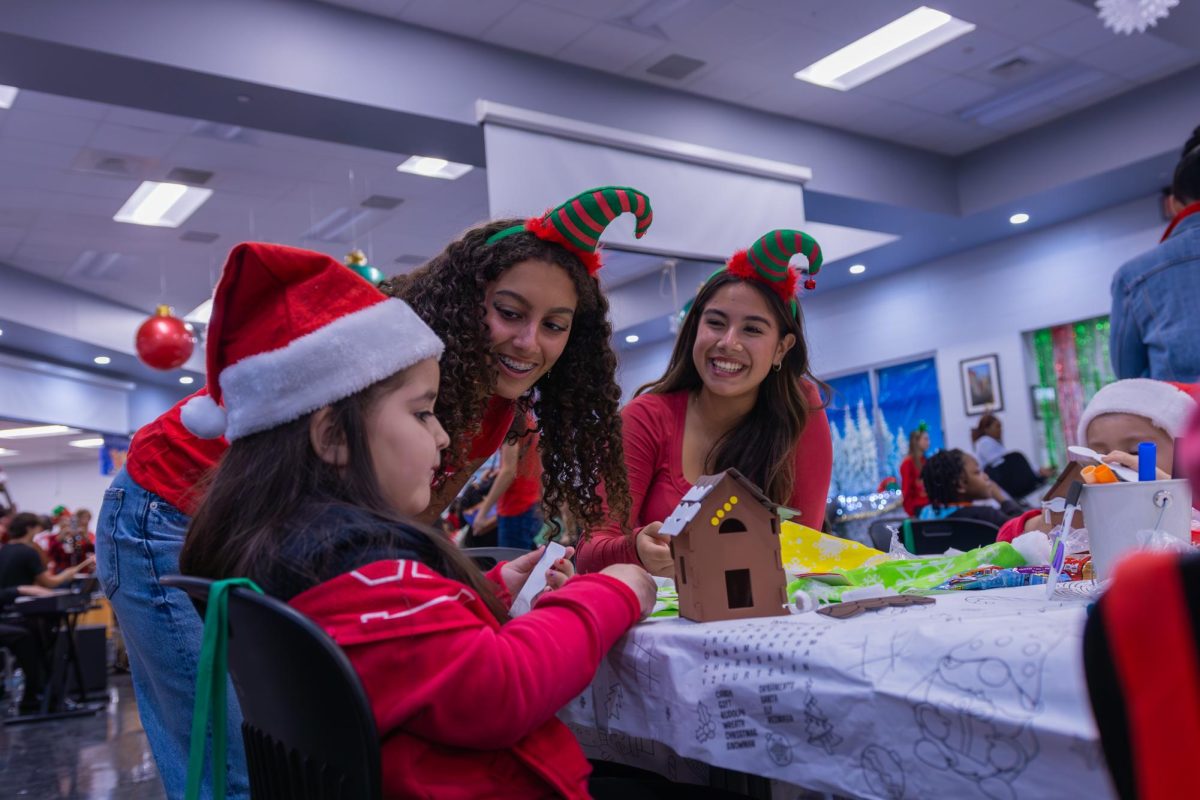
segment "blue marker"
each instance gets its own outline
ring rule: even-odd
[[[1138,481],[1153,481],[1157,479],[1156,464],[1157,455],[1156,450],[1156,443],[1147,441],[1139,443],[1138,448]]]

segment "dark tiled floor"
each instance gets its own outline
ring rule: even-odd
[[[43,800],[161,800],[165,795],[137,713],[129,675],[110,676],[108,705],[95,716],[0,727],[0,800],[12,798],[33,798]]]

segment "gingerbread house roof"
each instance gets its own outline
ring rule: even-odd
[[[759,503],[770,512],[776,512],[777,505],[766,497],[757,486],[738,471],[732,468],[713,475],[701,476],[688,492],[682,497],[680,502],[671,514],[663,523],[659,533],[670,536],[679,535],[693,520],[699,512],[708,494],[725,479],[729,478],[738,484],[740,491]]]

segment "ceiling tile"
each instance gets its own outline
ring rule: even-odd
[[[660,38],[609,24],[598,24],[558,52],[557,58],[573,63],[608,71],[623,71],[645,58],[669,45]]]
[[[100,103],[28,90],[22,90],[13,108],[40,111],[67,116],[98,120],[104,119],[109,112],[110,107]]]
[[[945,80],[930,86],[919,92],[905,97],[905,104],[931,112],[948,115],[960,109],[984,100],[996,92],[995,87],[981,82],[958,76],[951,76]]]
[[[780,70],[772,71],[760,64],[739,59],[735,59],[716,65],[687,86],[689,90],[712,97],[733,102],[741,102],[753,94],[761,93],[769,88],[789,93],[796,88],[797,81],[790,74]]]
[[[153,131],[105,122],[101,124],[89,142],[89,146],[95,149],[127,153],[144,157],[158,159],[165,157],[181,137],[180,133]]]
[[[809,26],[803,26],[787,23],[782,23],[774,26],[774,32],[758,46],[747,52],[739,54],[740,58],[759,63],[790,76],[813,63],[831,52],[832,46],[829,34]]]
[[[105,121],[109,122],[147,130],[185,134],[191,132],[197,121],[189,118],[137,109],[121,107],[112,107]]]
[[[736,54],[749,51],[759,46],[777,30],[769,18],[756,12],[728,3],[709,15],[688,15],[669,34],[673,44],[711,54],[724,53]]]
[[[81,147],[87,145],[100,123],[90,118],[77,117],[20,108],[15,105],[10,111],[0,114],[0,135],[5,139],[14,139],[38,141]]]
[[[1017,48],[1021,44],[1018,40],[984,28],[977,29],[915,59],[919,62],[951,72],[960,73],[990,62]]]
[[[581,16],[524,1],[490,27],[483,36],[484,40],[500,45],[549,56],[558,51],[595,25],[593,21]]]
[[[663,1],[656,0],[648,4],[646,0],[590,0],[585,3],[578,0],[535,0],[538,4],[571,12],[598,21],[612,22],[626,18],[640,11],[647,6]]]
[[[843,125],[847,129],[878,138],[886,138],[918,126],[938,123],[943,119],[932,113],[910,108],[899,103],[879,101],[870,112]]]
[[[517,6],[519,0],[411,0],[399,15],[400,19],[409,23],[468,37],[479,37],[494,23]]]
[[[321,0],[323,2],[381,16],[392,18],[397,18],[411,0]]]
[[[1006,134],[985,129],[975,125],[951,119],[940,119],[932,122],[922,123],[892,137],[897,142],[948,155],[959,155],[1001,138]]]
[[[900,100],[921,92],[949,77],[946,71],[914,61],[910,61],[891,70],[850,90],[851,92],[888,100]]]
[[[1114,41],[1091,50],[1077,57],[1081,62],[1104,70],[1120,77],[1135,79],[1177,64],[1179,70],[1194,62],[1198,54],[1148,35],[1120,36]]]
[[[1054,31],[1036,40],[1037,46],[1063,56],[1073,57],[1092,50],[1103,45],[1112,43],[1118,38],[1116,34],[1105,28],[1097,15],[1089,14]]]
[[[852,0],[852,2],[843,2],[826,5],[813,14],[810,23],[816,29],[825,31],[831,35],[831,52],[897,19],[917,7],[921,3],[911,2],[896,2],[896,0]]]
[[[1081,18],[1095,15],[1095,10],[1073,0],[967,0],[967,2],[949,2],[939,5],[939,9],[986,29],[1026,41],[1045,35]]]

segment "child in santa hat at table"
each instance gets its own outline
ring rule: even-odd
[[[1103,462],[1122,465],[1137,470],[1138,443],[1150,441],[1156,443],[1158,477],[1163,480],[1171,476],[1176,439],[1183,436],[1190,417],[1197,411],[1196,385],[1137,378],[1114,382],[1102,388],[1087,405],[1078,425],[1078,440],[1101,455]],[[1049,529],[1040,509],[1035,509],[1011,520],[1002,527],[997,537],[997,541],[1010,541],[1027,531]]]

